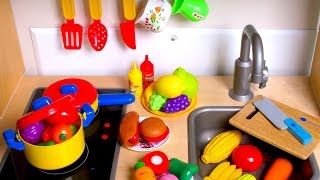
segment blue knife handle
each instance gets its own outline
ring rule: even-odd
[[[98,94],[98,105],[100,106],[117,105],[125,105],[133,103],[135,100],[135,96],[133,94],[129,93],[114,93],[112,94]]]
[[[312,139],[312,136],[301,126],[297,123],[291,118],[288,118],[284,120],[284,122],[288,127],[288,131],[297,139],[303,144],[305,145],[306,144],[311,143]]]

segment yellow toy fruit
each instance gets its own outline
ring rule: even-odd
[[[245,174],[241,176],[236,180],[256,180],[255,176],[254,176],[250,174]]]
[[[221,163],[211,172],[209,176],[204,177],[204,180],[235,180],[239,178],[242,174],[242,169],[240,168],[237,169],[235,165],[230,165],[230,162],[226,161],[226,162]]]
[[[221,163],[211,172],[209,177],[211,177],[208,179],[217,179],[220,175],[226,168],[230,166],[230,162],[226,161],[227,162],[223,162]],[[205,178],[206,180],[206,177]]]
[[[236,166],[235,165],[231,165],[225,169],[219,176],[218,179],[220,180],[224,180],[228,179],[229,176],[236,170]]]
[[[144,91],[144,95],[143,93],[142,99],[146,102],[147,102],[148,105],[149,103],[150,98],[155,90],[155,87],[153,82],[152,84],[150,84]]]
[[[159,78],[155,83],[155,88],[158,93],[162,96],[166,97],[167,98],[174,98],[180,95],[181,95],[185,88],[183,81],[177,76],[175,75],[166,75],[159,77]]]
[[[242,170],[243,169],[239,168],[235,170],[234,170],[228,178],[228,179],[232,180],[235,180],[239,178],[242,174]]]
[[[201,161],[202,160],[204,164],[215,163],[217,163],[229,157],[234,149],[240,144],[242,136],[241,132],[238,130],[228,130],[230,131],[226,131],[219,134],[215,137],[207,144],[201,157]]]
[[[172,73],[177,76],[183,81],[185,87],[185,91],[184,89],[183,94],[187,95],[189,99],[190,98],[191,99],[197,95],[198,89],[198,81],[196,77],[192,74],[188,72],[184,69],[181,67],[179,67]]]

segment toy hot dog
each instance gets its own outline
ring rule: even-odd
[[[120,123],[119,136],[120,141],[124,146],[129,147],[136,146],[134,145],[138,144],[140,135],[139,134],[139,116],[137,112],[133,111],[129,112],[122,118],[122,119]]]

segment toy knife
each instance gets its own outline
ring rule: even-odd
[[[294,119],[289,117],[283,112],[270,100],[266,98],[263,98],[263,99],[253,102],[254,106],[268,118],[277,128],[281,130],[285,130],[287,129],[299,142],[303,144],[307,144],[311,142],[312,141],[312,137],[304,128],[294,121]]]

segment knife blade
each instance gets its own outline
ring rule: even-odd
[[[295,123],[294,119],[289,117],[279,108],[270,100],[266,98],[263,98],[263,99],[256,101],[253,102],[254,106],[268,118],[278,129],[283,130],[288,130],[299,142],[303,144],[307,144],[311,142],[312,140],[312,136],[301,126],[296,122]]]

